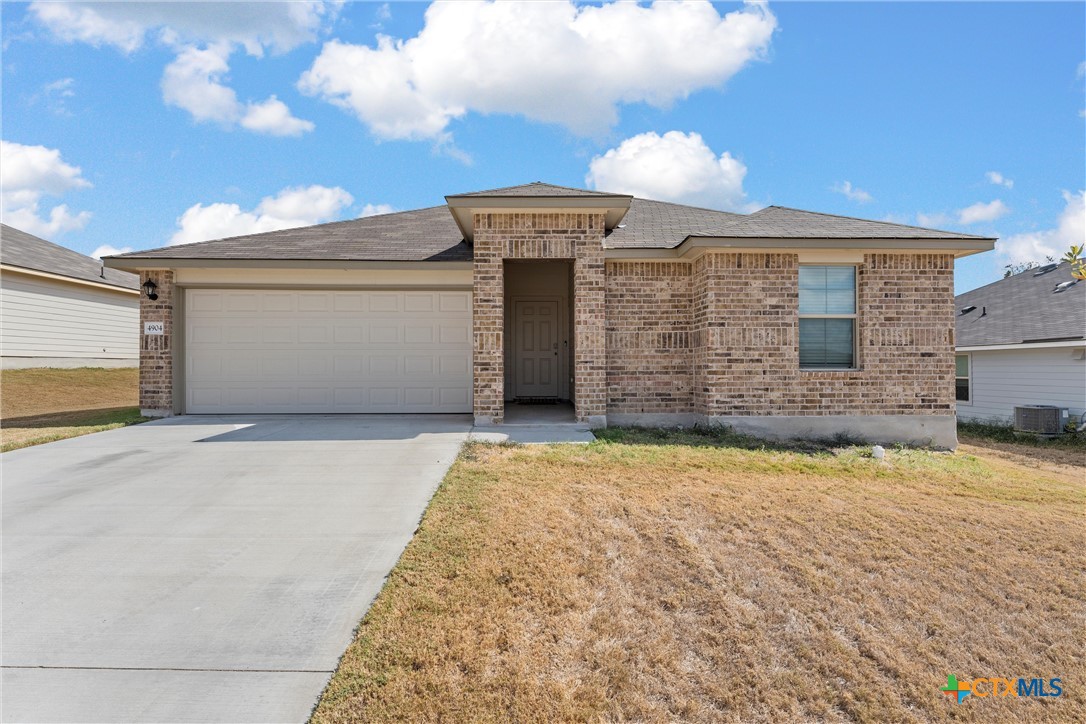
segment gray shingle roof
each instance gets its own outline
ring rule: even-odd
[[[120,256],[133,258],[409,261],[471,261],[473,248],[465,242],[448,206],[437,206],[419,210],[394,213],[360,219],[155,249]],[[688,237],[873,239],[979,239],[983,237],[797,210],[775,206],[747,215],[650,200],[633,198],[623,221],[607,235],[604,244],[607,249],[675,248]],[[587,198],[608,197],[625,200],[631,197],[536,182],[529,184],[455,195],[446,198],[481,197]]]
[[[671,203],[634,198],[627,213],[620,226],[612,230],[605,240],[605,248],[618,249],[655,248],[675,248],[695,231],[721,231],[745,218],[743,215]]]
[[[968,234],[930,229],[887,222],[875,221],[777,206],[771,206],[749,215],[738,215],[735,221],[724,227],[715,227],[691,233],[696,236],[713,236],[778,238],[903,239],[980,239],[987,238]]]
[[[139,289],[139,280],[136,275],[114,269],[104,269],[98,260],[45,240],[5,224],[0,224],[0,263],[7,265],[130,289]]]
[[[511,197],[603,197],[620,195],[606,192],[574,188],[538,182],[495,189],[448,195],[454,197],[494,196]]]
[[[1054,292],[1054,288],[1060,283],[1073,281],[1068,263],[1062,262],[1055,270],[1038,275],[1038,269],[1028,270],[985,286],[957,296],[955,302],[958,315],[956,319],[956,342],[958,347],[1011,344],[1086,338],[1086,281],[1080,281],[1061,292]],[[969,306],[976,306],[975,310],[963,315],[959,311]]]
[[[470,261],[472,257],[471,247],[464,242],[448,207],[443,205],[419,210],[386,214],[345,221],[173,246],[121,255],[117,258],[224,259],[413,261]]]

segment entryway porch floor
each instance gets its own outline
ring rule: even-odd
[[[567,402],[554,404],[518,404],[514,402],[505,402],[504,424],[473,428],[470,439],[483,442],[515,442],[525,444],[561,443],[588,443],[596,440],[588,424],[576,421],[573,405]]]

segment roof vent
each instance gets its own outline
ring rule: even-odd
[[[1057,269],[1059,265],[1058,263],[1050,263],[1040,267],[1035,270],[1033,275],[1034,277],[1041,276]]]
[[[960,311],[960,315],[964,315],[976,310],[977,307],[974,305],[968,305],[970,306],[963,307]]]
[[[1059,293],[1065,291],[1076,284],[1077,284],[1078,280],[1074,280],[1063,282],[1056,285],[1053,290],[1053,293]]]

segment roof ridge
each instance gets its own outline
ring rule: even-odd
[[[696,206],[669,201],[665,201],[634,196],[634,199],[640,201],[679,207],[729,215],[741,218],[745,218],[753,214],[745,214],[738,212],[729,211],[700,206]]]
[[[541,186],[577,192],[583,194],[613,196],[617,195],[622,196],[626,195],[594,189],[588,189],[562,185],[541,181],[527,182],[529,183],[516,184],[488,189],[483,190],[448,194],[447,197],[501,195],[495,192],[510,191],[516,189],[521,189],[534,186]]]
[[[174,248],[185,248],[245,238],[257,237],[274,234],[293,229],[328,227],[364,221],[370,219],[420,212],[443,208],[447,208],[445,204],[422,208],[398,211],[340,220],[300,226],[232,236],[178,244],[169,244],[162,246],[110,256],[109,258],[122,257],[138,257],[143,254]]]
[[[953,234],[963,238],[967,238],[991,240],[995,238],[942,229],[877,220],[839,214],[833,214],[777,205],[772,205],[755,213],[760,213],[772,209],[778,209],[828,217],[875,224],[948,234]]]

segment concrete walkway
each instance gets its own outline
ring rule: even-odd
[[[299,722],[305,720],[361,618],[410,539],[429,500],[472,428],[469,416],[324,416],[180,417],[6,453],[0,459],[3,478],[2,717],[5,722]]]

